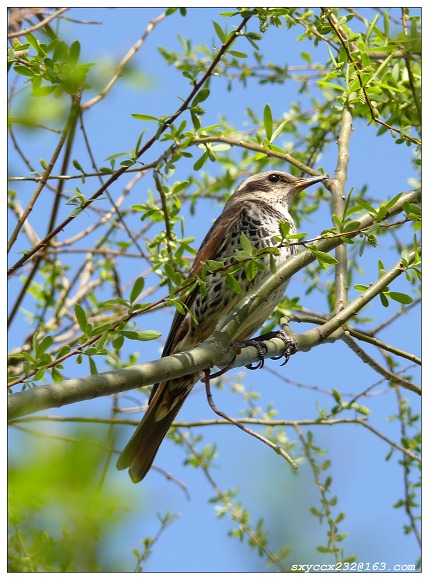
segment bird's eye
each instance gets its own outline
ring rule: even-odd
[[[268,180],[273,183],[277,183],[281,179],[279,175],[277,174],[271,174],[268,176]]]

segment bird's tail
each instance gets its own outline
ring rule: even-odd
[[[159,447],[196,380],[193,375],[162,383],[158,386],[144,416],[130,440],[118,458],[116,466],[119,470],[129,468],[129,474],[132,481],[136,484],[143,479],[151,467]]]

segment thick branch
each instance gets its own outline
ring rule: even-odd
[[[229,351],[231,340],[244,320],[273,292],[288,278],[312,262],[315,258],[311,251],[307,250],[287,260],[276,272],[268,278],[249,296],[244,298],[219,327],[211,339],[189,351],[127,368],[82,378],[73,379],[35,388],[8,396],[9,413],[10,419],[53,407],[59,407],[80,401],[92,399],[178,377],[215,366],[223,367],[229,364],[233,355]],[[324,340],[338,329],[376,294],[361,295],[330,321],[297,337],[299,350],[306,350]],[[419,191],[412,191],[403,195],[390,210],[388,217],[401,211],[404,203],[417,203],[421,195]],[[243,348],[231,367],[243,366],[258,360],[254,347]],[[284,343],[279,339],[275,338],[267,342],[267,359],[284,353]],[[330,238],[322,241],[318,246],[321,251],[329,252],[342,242],[339,238]],[[375,219],[367,213],[359,221],[363,227],[369,226]],[[366,293],[375,292],[370,287]],[[311,332],[318,334],[310,336]]]
[[[347,172],[349,160],[349,146],[352,130],[353,110],[353,106],[345,106],[342,113],[341,128],[338,143],[338,153],[337,164],[335,172],[335,179],[331,180],[332,204],[333,213],[343,221],[345,206],[345,199],[344,194],[347,177]],[[347,251],[346,244],[341,244],[336,248],[335,255],[338,262],[335,267],[335,304],[334,313],[338,313],[347,303],[348,299],[347,262]],[[336,225],[337,232],[340,232],[340,226]]]

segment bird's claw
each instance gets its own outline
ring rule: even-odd
[[[267,349],[266,345],[257,338],[253,339],[250,339],[242,342],[236,343],[240,348],[244,348],[248,346],[252,346],[256,349],[259,361],[255,365],[252,363],[244,366],[250,370],[257,370],[263,368],[264,364],[265,354],[267,353]]]
[[[280,330],[272,334],[272,338],[278,338],[284,342],[285,346],[285,352],[281,355],[273,357],[272,356],[272,360],[278,360],[284,357],[285,359],[281,366],[284,366],[288,361],[291,355],[297,351],[297,343],[294,339],[287,335],[285,331]]]
[[[285,345],[285,349],[284,353],[278,356],[271,357],[272,360],[279,360],[283,358],[285,359],[281,366],[285,365],[288,361],[291,355],[293,355],[297,350],[297,343],[294,339],[287,335],[285,331],[281,330],[278,331],[270,332],[255,338],[239,343],[239,347],[254,346],[257,351],[259,361],[254,365],[252,364],[246,365],[246,368],[253,370],[257,370],[263,368],[264,364],[264,357],[268,350],[263,341],[269,340],[273,338],[279,338]]]

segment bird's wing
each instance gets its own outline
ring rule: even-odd
[[[226,242],[244,209],[243,205],[235,204],[226,209],[214,223],[204,239],[196,256],[188,278],[192,278],[201,274],[203,262],[210,259],[215,259],[221,246]],[[186,315],[176,310],[169,333],[167,337],[162,356],[167,356],[174,353],[174,348],[178,343],[188,333],[188,322],[184,323]],[[190,307],[198,291],[198,287],[196,287],[193,292],[188,295],[183,302],[185,306],[185,310]]]

